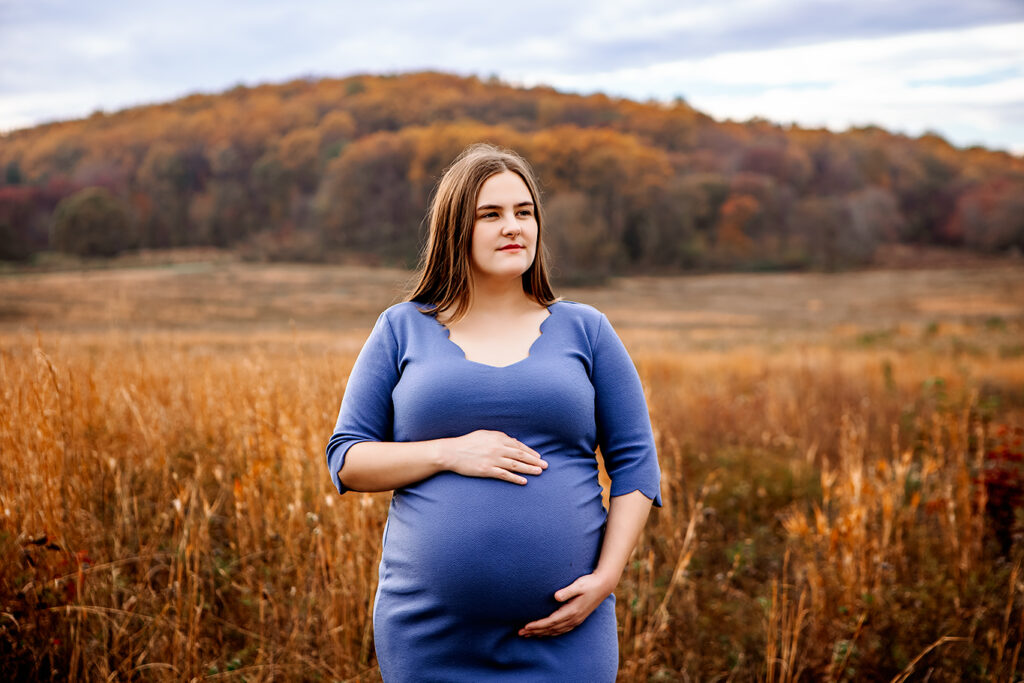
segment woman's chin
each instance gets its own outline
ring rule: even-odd
[[[479,279],[498,281],[512,281],[521,278],[529,268],[530,263],[518,263],[516,264],[502,264],[501,267],[497,267],[486,269],[477,269],[476,275]]]

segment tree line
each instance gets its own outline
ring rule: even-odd
[[[988,252],[1024,249],[1024,158],[982,148],[957,149],[933,133],[913,139],[870,126],[841,133],[774,124],[764,120],[718,122],[678,99],[670,104],[560,93],[548,87],[520,88],[492,79],[429,72],[387,76],[365,75],[246,87],[25,129],[0,136],[0,259],[28,259],[41,250],[54,249],[89,255],[110,255],[126,249],[207,245],[233,247],[259,258],[322,260],[344,259],[413,265],[424,236],[424,216],[431,192],[446,165],[470,142],[488,141],[518,150],[531,162],[540,176],[548,231],[545,237],[562,278],[574,279],[630,270],[840,268],[867,263],[883,243],[943,245]]]

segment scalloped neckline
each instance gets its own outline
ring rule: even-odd
[[[533,357],[535,348],[543,337],[545,332],[544,327],[552,318],[554,314],[554,307],[559,302],[554,302],[546,308],[548,314],[541,322],[538,327],[538,333],[531,343],[527,351],[527,355],[511,363],[504,365],[495,365],[473,360],[467,357],[465,351],[461,346],[451,339],[451,330],[445,325],[438,320],[436,316],[431,316],[435,322],[442,330],[445,334],[445,339],[459,354],[464,361],[476,365],[499,370],[513,367],[521,364]]]

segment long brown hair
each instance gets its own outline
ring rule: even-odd
[[[406,300],[429,304],[429,309],[420,309],[425,313],[437,314],[451,309],[448,321],[455,321],[465,315],[470,305],[471,263],[471,245],[476,213],[476,204],[481,187],[488,178],[503,171],[511,171],[520,176],[529,190],[534,204],[537,227],[537,245],[533,262],[522,276],[523,291],[544,307],[556,301],[549,282],[542,239],[543,221],[537,181],[529,164],[515,152],[484,143],[468,146],[446,170],[439,182],[428,213],[429,230],[427,243],[422,253],[416,286]]]

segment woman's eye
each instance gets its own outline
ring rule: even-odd
[[[526,209],[520,211],[520,215],[525,216],[532,216],[533,214],[534,213],[530,210]]]

